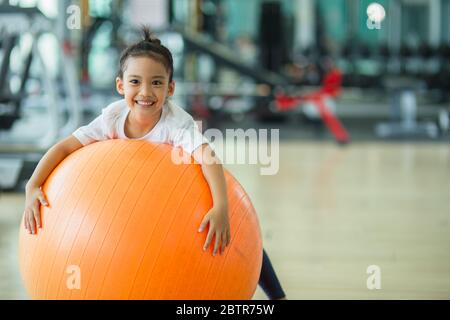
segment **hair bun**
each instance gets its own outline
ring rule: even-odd
[[[152,35],[152,32],[151,32],[149,27],[147,26],[142,26],[141,30],[142,30],[143,37],[143,41],[146,41],[154,44],[161,45],[161,41],[157,38]]]
[[[157,38],[151,38],[149,41],[152,43],[159,45],[161,45],[161,41]]]

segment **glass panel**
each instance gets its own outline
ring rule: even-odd
[[[416,47],[423,43],[427,42],[428,38],[429,30],[429,5],[420,3],[403,3],[402,8],[402,38],[404,43],[412,47]]]

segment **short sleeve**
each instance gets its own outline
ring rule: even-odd
[[[90,123],[77,129],[72,135],[76,137],[83,145],[87,145],[97,141],[101,141],[109,139],[113,139],[117,137],[117,124],[119,120],[122,115],[126,114],[127,109],[125,101],[123,99],[114,102],[110,104],[105,108],[102,109],[102,113]]]
[[[81,127],[76,130],[72,135],[76,137],[80,142],[82,144],[85,146],[94,142],[106,139],[104,117],[104,113],[100,115],[87,125]]]
[[[192,154],[197,148],[203,144],[209,144],[209,140],[205,137],[203,135],[200,131],[197,124],[193,121],[188,121],[185,125],[176,130],[173,140],[173,147],[181,147],[186,153]]]

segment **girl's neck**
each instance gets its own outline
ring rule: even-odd
[[[162,112],[162,110],[160,110],[150,115],[143,116],[139,114],[136,114],[132,109],[129,114],[128,120],[135,126],[143,129],[150,126],[155,125],[159,120],[161,116]]]
[[[143,136],[152,130],[158,122],[162,114],[162,110],[156,112],[150,116],[143,117],[140,115],[134,113],[132,109],[127,117],[125,127],[127,134],[132,136],[129,138],[137,138]]]

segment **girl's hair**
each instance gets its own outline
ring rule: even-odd
[[[171,52],[164,46],[162,45],[160,40],[152,35],[150,29],[146,26],[142,26],[141,31],[144,39],[126,48],[122,53],[120,59],[120,63],[118,76],[122,79],[126,66],[126,60],[130,57],[149,57],[154,59],[163,64],[169,73],[169,82],[171,82],[173,77],[173,60]]]

